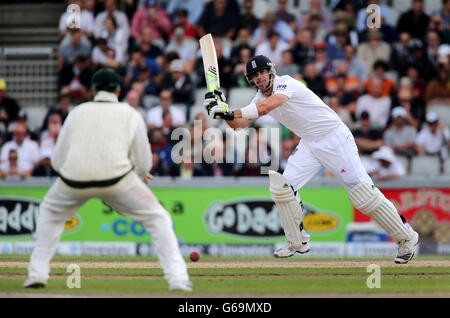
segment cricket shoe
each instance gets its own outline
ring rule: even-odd
[[[299,252],[297,253],[303,254],[309,252],[310,248],[310,247],[308,242],[304,242],[300,244],[292,244],[291,242],[287,242],[282,248],[276,251],[273,255],[277,258],[287,258],[292,256],[296,253]]]
[[[45,287],[47,283],[47,279],[40,277],[33,276],[31,277],[27,277],[23,285],[26,288],[43,288]]]
[[[189,281],[176,281],[170,284],[169,285],[169,290],[172,291],[185,291],[189,292],[193,291],[193,284]]]
[[[395,263],[400,264],[405,264],[409,262],[414,257],[418,243],[419,239],[419,236],[417,232],[413,231],[413,235],[411,239],[409,240],[405,240],[399,243],[398,251],[397,255],[395,259]],[[410,227],[409,224],[406,223],[407,226]]]

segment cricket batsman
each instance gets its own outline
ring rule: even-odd
[[[137,111],[127,104],[118,102],[121,80],[118,74],[109,69],[101,69],[92,76],[94,100],[77,106],[67,117],[57,141],[51,160],[53,168],[57,171],[59,176],[46,195],[41,205],[37,229],[37,238],[28,269],[28,277],[24,283],[25,287],[37,288],[46,286],[50,270],[49,264],[55,252],[66,221],[75,215],[76,211],[89,199],[98,198],[121,214],[139,222],[151,234],[154,246],[170,290],[191,291],[193,287],[189,279],[186,265],[180,251],[169,214],[161,205],[146,183],[152,177],[149,173],[152,164],[150,147],[145,122]]]
[[[275,257],[284,258],[292,256],[297,252],[304,253],[309,250],[309,238],[300,228],[303,216],[301,200],[298,191],[324,166],[336,177],[348,193],[348,198],[354,207],[370,217],[384,229],[398,245],[398,251],[394,262],[401,264],[407,263],[413,258],[419,237],[409,224],[403,222],[394,205],[379,190],[366,172],[360,160],[357,147],[351,132],[334,111],[329,107],[315,94],[303,84],[289,76],[276,76],[274,64],[266,57],[260,54],[249,59],[246,65],[246,77],[250,85],[259,89],[250,104],[232,112],[220,91],[206,94],[204,105],[210,117],[214,119],[225,119],[228,125],[235,130],[244,128],[261,116],[269,114],[301,138],[300,143],[289,159],[283,175],[269,170],[270,188],[271,196],[277,207],[284,229],[287,242],[284,247],[274,253]]]

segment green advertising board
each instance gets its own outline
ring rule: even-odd
[[[158,188],[152,190],[165,208],[169,211],[174,223],[174,229],[179,240],[185,244],[273,244],[285,241],[282,227],[274,204],[267,188],[231,188]],[[67,221],[65,231],[61,239],[62,242],[125,242],[148,243],[152,240],[141,225],[117,213],[97,199],[92,199],[79,209],[74,219]],[[305,206],[304,227],[314,238],[314,242],[346,242],[346,225],[353,221],[353,210],[348,200],[346,191],[341,188],[310,188],[301,190],[301,196]],[[0,241],[30,241],[35,228],[39,201],[43,199],[48,190],[47,186],[37,188],[0,188]]]

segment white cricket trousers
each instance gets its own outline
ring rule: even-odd
[[[361,162],[356,144],[352,134],[348,127],[343,124],[329,134],[317,141],[302,139],[297,147],[295,152],[289,158],[283,175],[293,188],[297,191],[305,185],[323,166],[331,172],[348,192],[357,185],[363,182],[373,183],[370,177],[367,173]],[[297,192],[297,200],[300,199]]]
[[[173,229],[170,215],[161,205],[148,187],[134,172],[130,172],[115,185],[103,188],[96,188],[78,189],[67,186],[58,178],[48,192],[40,206],[40,211],[37,230],[37,238],[35,247],[31,256],[31,262],[28,270],[30,276],[42,277],[48,280],[50,269],[49,264],[55,252],[65,225],[65,221],[74,216],[76,212],[88,199],[99,198],[118,212],[142,224],[145,229],[151,234],[152,240],[166,279],[169,284],[178,281],[185,281],[189,279],[185,262],[180,252],[176,236]]]

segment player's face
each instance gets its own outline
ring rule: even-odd
[[[270,81],[270,77],[269,70],[265,69],[259,71],[254,74],[253,73],[252,79],[255,85],[258,89],[262,90],[266,89],[266,88]]]

